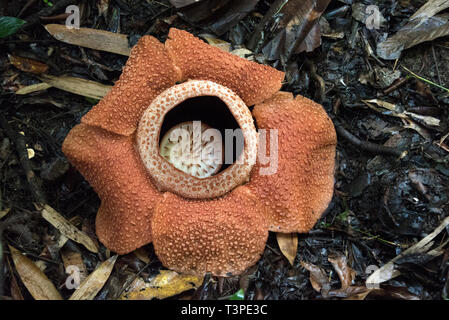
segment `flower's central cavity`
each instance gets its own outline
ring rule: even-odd
[[[185,197],[201,199],[218,197],[249,180],[249,176],[256,159],[258,137],[250,111],[240,98],[228,88],[210,81],[194,80],[171,87],[156,97],[144,113],[139,123],[137,134],[137,147],[144,165],[156,186],[162,191],[170,191]]]
[[[195,177],[200,178],[205,178],[216,174],[222,166],[223,160],[223,143],[220,132],[200,121],[187,121],[174,126],[162,138],[160,144],[160,154],[169,162],[178,169]]]

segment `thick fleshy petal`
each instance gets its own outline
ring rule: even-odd
[[[278,162],[277,169],[271,171],[266,168],[276,168],[275,163],[272,159],[268,164],[262,165],[260,161],[260,153],[256,165],[253,169],[251,180],[247,185],[260,199],[268,207],[269,227],[270,231],[283,232],[308,232],[314,225],[328,206],[332,198],[334,181],[334,172],[336,141],[336,133],[332,122],[326,113],[322,106],[302,96],[297,96],[294,100],[291,93],[279,92],[270,100],[254,107],[253,114],[259,129],[268,129],[266,134],[267,140],[266,146],[269,151],[269,157],[275,154],[276,149],[270,147],[270,129],[278,129]],[[265,168],[265,174],[260,170]]]
[[[146,244],[151,241],[151,219],[156,202],[161,196],[150,181],[134,146],[132,137],[114,134],[97,127],[93,127],[85,124],[79,124],[70,131],[63,144],[62,150],[69,160],[83,175],[98,194],[102,202],[96,218],[96,229],[99,239],[107,248],[120,254],[126,253]]]
[[[156,207],[152,222],[153,242],[157,256],[166,267],[179,272],[203,275],[208,272],[218,276],[226,276],[239,274],[247,268],[257,262],[264,249],[268,231],[263,207],[258,203],[257,198],[244,186],[235,189],[225,197],[208,200],[191,200],[180,197],[169,192],[165,193],[162,199]]]
[[[164,90],[176,83],[180,75],[176,70],[164,45],[155,38],[150,36],[144,36],[139,41],[136,46],[132,49],[131,54],[119,79],[105,97],[82,118],[82,122],[94,126],[98,126],[109,131],[119,134],[126,135],[133,133],[136,128],[141,115],[155,97]]]
[[[268,66],[252,62],[207,44],[186,31],[171,28],[167,40],[165,44],[172,58],[175,65],[180,68],[182,75],[182,80],[192,79],[205,80],[210,80],[232,89],[249,106],[259,103],[269,98],[281,88],[281,83],[284,78],[284,73]]]

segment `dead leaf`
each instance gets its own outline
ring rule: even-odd
[[[252,12],[259,1],[257,0],[248,0],[244,1],[238,0],[209,0],[199,2],[180,10],[178,13],[182,18],[192,24],[200,27],[204,30],[220,36],[227,32],[236,25],[247,15]]]
[[[72,267],[76,267],[79,272],[79,280],[81,284],[87,277],[88,276],[88,272],[85,265],[82,257],[80,253],[79,252],[73,251],[66,249],[61,249],[60,252],[61,256],[66,272]]]
[[[15,56],[8,54],[8,57],[11,64],[20,70],[26,72],[36,74],[41,74],[47,72],[49,68],[48,65],[47,65],[43,63],[32,59]]]
[[[202,1],[203,0],[169,0],[170,3],[177,8],[181,8],[192,4],[195,3]]]
[[[230,52],[233,54],[242,58],[246,59],[250,61],[254,61],[254,54],[251,50],[244,48],[239,48],[232,51]]]
[[[4,217],[10,212],[11,208],[7,208],[5,209],[0,211],[0,219],[2,219]]]
[[[98,0],[97,3],[98,12],[99,16],[104,15],[107,13],[109,6],[109,0]],[[105,17],[106,19],[106,16]]]
[[[49,24],[44,27],[57,40],[70,44],[103,51],[115,53],[126,56],[129,56],[131,52],[131,48],[129,47],[127,35],[89,28],[70,29],[63,25],[55,24]]]
[[[416,121],[421,123],[427,126],[432,128],[439,127],[440,125],[440,120],[434,117],[430,116],[418,115],[418,114],[406,111],[405,110],[404,114],[409,116]]]
[[[170,270],[161,270],[159,274],[148,283],[141,281],[137,281],[132,290],[123,294],[120,298],[122,300],[141,300],[162,299],[170,297],[191,289],[199,288],[203,281],[203,277],[196,277],[198,276],[179,274]]]
[[[268,60],[276,60],[282,58],[282,61],[287,62],[292,54],[304,51],[308,52],[312,51],[321,44],[320,27],[318,22],[322,14],[329,4],[330,0],[296,0],[292,1],[276,2],[272,5],[273,9],[268,11],[265,16],[256,28],[248,44],[249,49],[259,52],[261,48],[265,56]],[[273,17],[280,17],[281,17],[276,29],[271,34],[267,32],[263,32],[269,22],[273,20]],[[268,40],[261,39],[262,35]],[[280,6],[275,8],[275,4]]]
[[[200,34],[199,36],[205,39],[209,45],[216,47],[226,52],[230,52],[231,50],[231,43],[225,41],[217,38],[210,34]]]
[[[92,239],[88,235],[81,231],[71,224],[61,215],[55,210],[48,205],[44,205],[43,207],[36,206],[38,210],[40,210],[43,218],[46,220],[62,233],[61,234],[70,239],[85,246],[90,252],[98,253],[98,249]]]
[[[310,272],[310,280],[311,284],[315,291],[320,292],[324,295],[322,296],[327,296],[327,292],[330,290],[330,286],[329,279],[327,276],[325,270],[311,263],[303,261],[300,262],[303,267]]]
[[[11,276],[11,280],[10,287],[11,296],[13,299],[14,300],[24,300],[22,293],[19,286],[14,272],[13,271],[10,261],[10,259],[7,259],[7,264],[10,276]]]
[[[446,217],[443,221],[435,230],[420,241],[398,255],[383,266],[375,271],[367,278],[366,283],[366,287],[372,288],[381,283],[389,280],[401,274],[399,271],[395,269],[395,261],[409,255],[420,253],[434,254],[436,256],[442,253],[437,249],[431,250],[430,249],[433,244],[433,239],[442,231],[449,225],[449,217]]]
[[[410,17],[410,21],[411,20],[426,18],[431,17],[445,9],[449,8],[449,0],[428,0],[417,12]]]
[[[149,253],[147,249],[144,247],[140,247],[133,252],[136,257],[140,260],[147,264],[150,263]]]
[[[48,75],[41,77],[41,80],[54,87],[59,89],[79,95],[91,98],[98,100],[102,99],[112,87],[112,86],[105,85],[89,80],[74,77],[64,76],[55,76]]]
[[[93,300],[98,293],[102,288],[108,279],[112,271],[118,256],[115,255],[104,262],[82,282],[80,286],[72,295],[68,300]]]
[[[345,289],[350,286],[351,286],[354,279],[355,279],[356,273],[348,264],[348,262],[346,256],[340,253],[334,253],[336,254],[329,255],[328,260],[333,266],[335,270],[336,271],[341,283],[341,289]]]
[[[41,83],[35,84],[23,87],[16,91],[15,93],[19,95],[24,95],[39,91],[45,90],[52,87],[53,86],[47,83],[43,82]]]
[[[277,241],[280,249],[284,256],[287,258],[291,265],[293,265],[296,257],[298,244],[298,240],[297,233],[276,233]]]
[[[357,300],[361,301],[366,299],[366,297],[374,290],[363,287],[359,287],[361,288],[361,292],[359,293],[354,293],[350,295],[343,299],[344,300]]]
[[[13,247],[9,245],[9,249],[16,269],[23,283],[35,300],[62,300],[62,297],[53,284],[41,270],[40,270],[35,263],[26,257],[19,251]]]
[[[377,45],[377,55],[383,59],[388,60],[394,60],[399,58],[402,51],[412,47],[423,42],[430,41],[443,36],[449,35],[449,14],[442,14],[434,16],[420,19],[415,19],[410,21],[395,34]]]

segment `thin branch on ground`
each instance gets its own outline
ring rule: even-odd
[[[5,130],[6,134],[15,145],[19,160],[21,165],[24,170],[31,193],[35,201],[42,203],[46,203],[46,198],[44,193],[41,188],[40,181],[33,171],[31,163],[29,159],[25,141],[24,136],[13,130],[6,119],[4,117],[0,117],[0,124],[3,128]]]
[[[362,150],[370,152],[376,154],[384,154],[394,156],[400,158],[404,156],[406,151],[400,150],[390,147],[373,143],[366,141],[362,141],[358,138],[345,129],[343,127],[341,124],[335,123],[335,127],[338,135],[344,138],[361,149]]]

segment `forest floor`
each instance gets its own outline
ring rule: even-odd
[[[399,60],[385,60],[376,56],[376,46],[381,39],[400,30],[425,1],[380,1],[379,9],[385,20],[378,29],[369,29],[354,17],[354,1],[331,1],[322,15],[321,32],[311,37],[321,42],[310,52],[284,54],[267,49],[254,54],[254,59],[287,72],[283,90],[306,96],[322,104],[337,128],[338,138],[334,196],[328,210],[308,234],[299,234],[296,258],[292,266],[279,249],[275,233],[271,233],[263,256],[257,264],[240,277],[223,278],[207,277],[203,283],[170,299],[225,299],[243,288],[246,299],[449,299],[449,226],[434,237],[431,246],[400,256],[406,250],[434,231],[449,214],[449,147],[445,142],[448,132],[449,88],[449,40],[447,36],[413,46],[402,52]],[[65,22],[64,9],[55,10],[43,1],[17,0],[0,9],[0,15],[18,17],[30,22],[15,34],[0,40],[0,158],[0,229],[3,241],[3,266],[0,270],[0,296],[9,299],[32,298],[14,265],[9,245],[17,249],[37,264],[65,299],[74,292],[65,287],[67,258],[77,259],[89,274],[111,255],[96,239],[100,253],[93,253],[74,241],[66,239],[62,247],[60,232],[44,219],[34,204],[33,191],[26,173],[34,172],[33,183],[39,184],[47,203],[75,226],[95,240],[95,218],[100,200],[89,184],[65,158],[60,147],[66,135],[95,104],[95,100],[54,88],[23,95],[15,94],[18,89],[41,82],[40,76],[17,68],[11,60],[11,56],[40,61],[45,67],[45,73],[56,76],[67,75],[111,85],[118,79],[127,57],[80,47],[58,41],[47,32],[42,25]],[[165,42],[170,27],[180,28],[197,35],[211,34],[233,49],[248,47],[249,40],[274,1],[253,1],[246,15],[235,20],[235,12],[242,9],[233,1],[224,1],[225,5],[214,11],[200,3],[193,9],[176,9],[168,1],[120,0],[101,1],[105,12],[101,14],[95,2],[79,0],[82,26],[127,34],[131,43],[144,34],[150,34]],[[117,299],[136,277],[148,282],[164,269],[149,244],[137,254],[119,255],[111,274],[95,299]],[[399,256],[393,267],[401,274],[384,282],[378,288],[367,290],[365,283],[371,272]],[[33,153],[26,160],[20,159],[19,148]],[[428,81],[420,80],[410,72]]]

